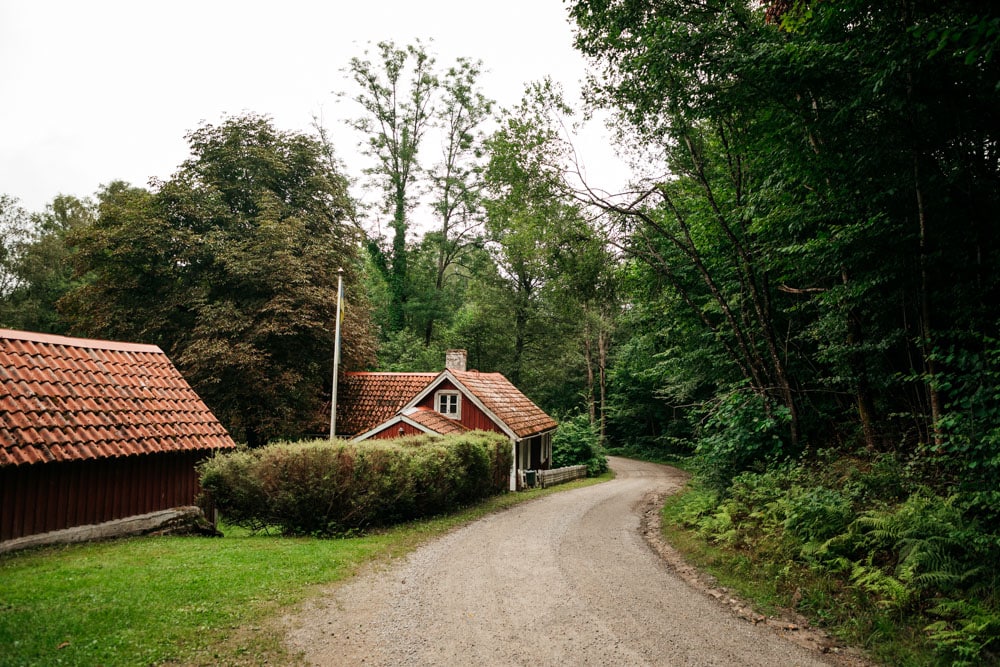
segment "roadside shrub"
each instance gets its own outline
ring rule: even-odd
[[[949,399],[944,407],[944,413],[937,425],[944,437],[940,443],[929,445],[928,459],[936,466],[944,466],[956,475],[961,490],[974,496],[984,515],[995,521],[1000,515],[1000,497],[995,493],[982,493],[997,489],[1000,484],[1000,340],[981,334],[972,334],[964,344],[935,350],[932,356],[941,366],[950,369],[932,380]]]
[[[851,503],[841,492],[818,485],[818,487],[795,487],[788,497],[786,517],[784,521],[784,528],[797,538],[808,543],[823,542],[843,532],[854,519],[854,511]]]
[[[813,609],[835,617],[837,605],[871,611],[869,623],[885,617],[923,630],[921,635],[943,664],[966,665],[995,664],[1000,641],[1000,574],[1000,542],[994,525],[981,519],[980,508],[959,492],[944,493],[915,485],[904,462],[889,453],[853,458],[819,453],[810,461],[772,463],[766,471],[735,474],[729,487],[720,491],[700,480],[671,509],[673,520],[719,548],[729,549],[733,563],[749,557],[773,571],[787,573],[787,582],[780,584],[792,592],[815,576],[837,582],[837,603],[831,604],[819,595]],[[797,597],[800,609],[810,608],[810,592],[802,589]]]
[[[562,421],[553,436],[553,467],[563,467],[576,465],[586,465],[588,476],[592,477],[602,474],[608,470],[608,464],[607,459],[600,444],[599,434],[587,415],[581,414]]]
[[[476,432],[445,438],[419,437],[377,442],[355,443],[320,441],[304,443],[281,443],[259,449],[220,454],[203,462],[199,468],[203,490],[229,522],[255,530],[274,525],[287,535],[337,535],[439,513],[506,491],[511,457],[509,440],[500,434]]]
[[[738,474],[745,471],[762,471],[786,454],[782,435],[786,430],[790,418],[787,408],[769,404],[766,398],[747,390],[737,390],[721,398],[708,412],[696,446],[699,477],[713,489],[724,493]]]

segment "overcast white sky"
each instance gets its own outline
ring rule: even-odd
[[[281,130],[309,130],[313,115],[321,115],[353,177],[363,168],[353,150],[357,139],[341,121],[358,112],[350,100],[338,101],[333,91],[351,89],[341,69],[372,42],[390,39],[402,45],[419,38],[429,42],[441,66],[461,55],[482,60],[487,72],[481,80],[484,92],[504,106],[516,103],[526,82],[551,75],[575,102],[586,63],[572,47],[572,33],[562,0],[512,0],[485,3],[456,0],[352,0],[347,2],[228,0],[0,0],[0,192],[17,197],[31,211],[41,210],[57,193],[92,196],[101,184],[120,179],[144,186],[150,177],[168,178],[188,155],[184,134],[204,121],[216,124],[224,115],[249,111],[270,115]],[[610,188],[620,186],[625,172],[615,161],[603,128],[592,128],[576,147],[592,181]]]

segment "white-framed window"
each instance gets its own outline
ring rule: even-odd
[[[460,393],[456,391],[438,391],[435,396],[435,405],[438,412],[452,419],[460,419],[461,413],[461,404]]]

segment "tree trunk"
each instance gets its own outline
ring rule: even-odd
[[[943,438],[940,427],[942,411],[940,394],[936,386],[936,377],[939,371],[932,354],[933,336],[929,291],[926,210],[924,204],[919,172],[918,156],[914,150],[913,159],[913,171],[919,230],[919,256],[920,276],[921,350],[926,370],[926,384],[931,410],[931,429],[935,445],[941,445]]]
[[[589,317],[585,320],[584,337],[584,352],[587,375],[587,394],[586,399],[590,424],[593,426],[596,424],[595,387],[595,377],[593,365],[593,344],[590,330],[591,326]]]
[[[603,326],[599,329],[598,338],[599,376],[600,406],[599,410],[600,420],[600,441],[603,447],[606,437],[606,423],[607,419],[606,410],[607,388],[607,374],[606,374],[608,346],[608,337]]]
[[[405,313],[404,308],[407,279],[406,235],[407,230],[405,204],[405,191],[397,187],[393,225],[394,232],[392,248],[392,260],[389,280],[390,302],[389,309],[390,331],[401,331],[405,323]]]
[[[855,351],[860,345],[862,341],[861,323],[853,309],[849,309],[847,315],[847,344],[850,349],[849,356],[849,362],[852,375],[856,378],[855,383],[856,403],[866,448],[873,453],[877,447],[875,425],[875,409],[870,387],[865,376],[864,361],[861,354]],[[847,276],[843,273],[843,282],[847,284]]]

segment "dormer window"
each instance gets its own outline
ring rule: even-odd
[[[460,393],[456,391],[438,391],[435,396],[435,400],[436,410],[443,415],[453,419],[460,419],[461,409]]]

